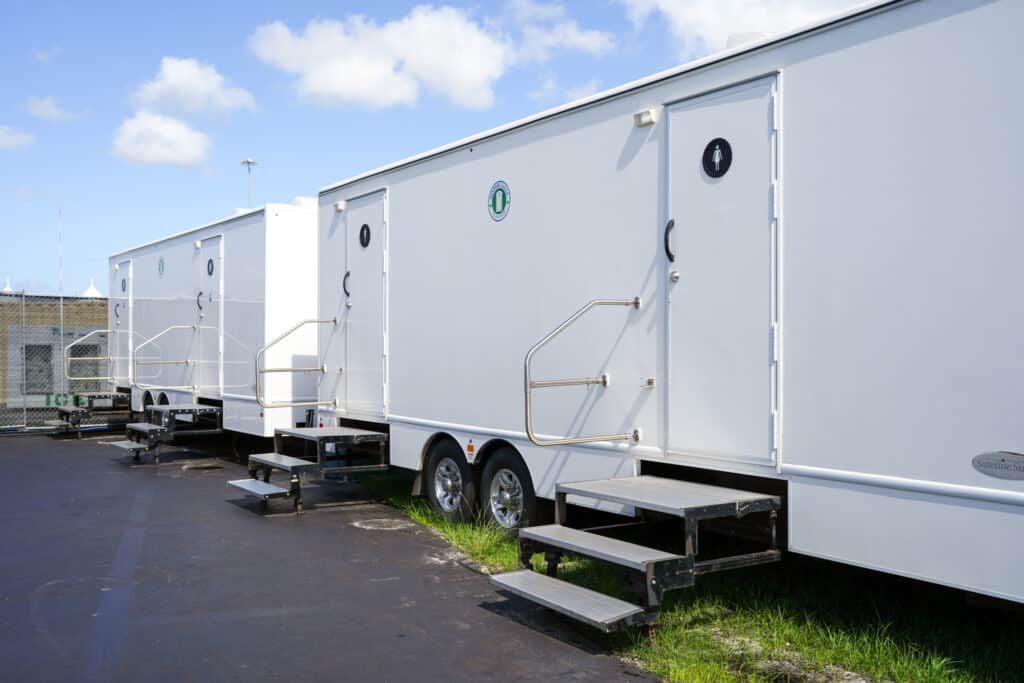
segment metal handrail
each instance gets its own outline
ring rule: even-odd
[[[194,324],[180,324],[170,326],[136,346],[132,355],[132,384],[141,389],[155,389],[164,390],[195,391],[196,387],[192,385],[175,386],[171,385],[166,386],[145,384],[140,383],[137,369],[138,365],[192,365],[192,360],[159,360],[139,361],[139,350],[169,332],[179,329],[191,329],[195,331],[198,326]]]
[[[631,433],[555,439],[542,439],[534,433],[532,421],[532,389],[568,386],[591,385],[609,386],[609,378],[606,373],[598,377],[534,381],[531,376],[531,363],[536,352],[545,346],[593,308],[600,306],[631,306],[638,310],[641,306],[641,299],[636,297],[628,300],[608,299],[597,299],[589,302],[532,347],[526,355],[524,363],[525,423],[526,433],[531,442],[539,446],[549,446],[625,440],[640,441],[640,432],[637,428]]]
[[[70,375],[70,360],[105,360],[108,364],[108,372],[110,367],[111,359],[109,355],[105,357],[81,357],[69,358],[68,353],[70,348],[84,341],[95,334],[104,333],[108,334],[113,330],[107,329],[93,330],[77,340],[65,346],[63,351],[64,361],[64,375],[67,380],[102,381],[113,381],[114,376],[92,377],[75,377]],[[109,338],[108,340],[108,351],[109,349]]]
[[[310,407],[328,405],[335,406],[337,400],[323,401],[308,401],[266,402],[261,394],[261,375],[269,373],[306,373],[313,372],[326,373],[326,366],[316,367],[298,367],[260,368],[260,362],[266,351],[302,327],[309,324],[329,324],[337,325],[337,318],[330,319],[304,319],[262,347],[256,352],[254,360],[255,378],[255,397],[258,404],[261,408]]]

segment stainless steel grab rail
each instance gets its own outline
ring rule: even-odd
[[[255,370],[255,397],[258,404],[261,408],[310,407],[327,405],[336,406],[336,400],[324,401],[306,401],[266,402],[261,394],[261,375],[269,373],[308,373],[313,372],[326,373],[326,367],[300,367],[260,368],[260,361],[266,351],[302,327],[309,324],[337,324],[337,318],[330,319],[307,319],[301,321],[262,347],[256,352],[254,360]]]
[[[139,350],[171,331],[179,329],[186,329],[197,330],[198,326],[194,324],[179,324],[167,327],[152,337],[145,340],[134,349],[132,360],[132,384],[141,389],[151,389],[185,391],[195,392],[196,388],[194,385],[184,385],[180,386],[168,385],[153,385],[140,383],[137,369],[138,365],[192,365],[192,360],[151,360],[139,361]]]
[[[593,385],[609,386],[609,378],[606,373],[598,377],[534,381],[531,376],[531,363],[536,352],[545,346],[593,308],[601,306],[631,306],[638,310],[641,306],[641,299],[636,297],[628,300],[606,299],[597,299],[589,302],[532,347],[526,355],[524,363],[525,425],[526,433],[531,442],[539,446],[549,446],[625,440],[640,441],[640,432],[637,428],[632,433],[555,439],[542,439],[534,433],[532,421],[532,389],[568,386]]]
[[[64,347],[63,353],[64,365],[64,375],[67,380],[104,381],[114,381],[113,376],[91,377],[78,377],[70,375],[70,361],[97,360],[105,360],[108,364],[108,373],[110,370],[111,357],[109,355],[104,357],[79,357],[69,358],[68,353],[70,348],[84,341],[95,334],[105,333],[109,334],[112,330],[106,329],[94,330]],[[108,339],[108,352],[109,350],[109,337]]]

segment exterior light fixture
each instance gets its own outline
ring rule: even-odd
[[[651,108],[640,111],[634,114],[634,125],[637,127],[644,127],[654,125],[657,120],[656,109]]]

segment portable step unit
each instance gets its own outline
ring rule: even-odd
[[[190,404],[160,404],[146,406],[144,413],[146,421],[126,424],[126,440],[111,442],[112,445],[128,452],[134,462],[141,462],[142,453],[149,454],[154,464],[160,464],[159,449],[161,445],[171,443],[177,436],[193,436],[218,434],[222,432],[223,408],[218,405],[192,403]]]
[[[324,188],[319,195],[319,313],[300,325],[320,330],[318,421],[324,428],[369,423],[390,429],[390,464],[422,472],[417,485],[437,510],[455,520],[481,513],[504,527],[530,526],[539,497],[618,512],[677,531],[643,542],[561,518],[557,527],[525,532],[523,553],[575,553],[623,565],[648,580],[668,572],[677,587],[708,571],[776,560],[782,550],[863,566],[1022,602],[1020,523],[1024,509],[1024,361],[1024,297],[1019,296],[1024,230],[1020,230],[1024,99],[1016,87],[1024,4],[1013,0],[906,0],[872,3],[809,27],[739,47],[510,124]],[[496,579],[507,588],[608,629],[625,620],[648,621],[661,593],[642,585],[638,603],[586,606],[594,596],[530,574]],[[731,527],[761,544],[711,557],[708,531]]]
[[[304,420],[304,410],[288,404],[297,399],[314,397],[317,350],[315,332],[301,332],[274,343],[297,316],[316,316],[316,212],[312,200],[298,199],[292,204],[271,204],[254,210],[240,210],[233,216],[111,256],[110,333],[116,385],[131,387],[132,407],[137,413],[158,405],[161,426],[173,431],[174,425],[199,420],[216,407],[218,428],[268,438],[279,427],[292,427]],[[257,361],[276,366],[306,366],[306,372],[256,374]],[[257,392],[282,406],[268,408],[258,403]]]
[[[301,482],[304,478],[321,479],[334,476],[387,470],[387,431],[371,430],[348,427],[301,427],[275,430],[275,452],[249,455],[248,462],[250,478],[228,481],[229,486],[261,499],[265,510],[270,500],[277,498],[291,498],[295,512],[301,513],[303,509]],[[287,439],[313,446],[312,455],[306,450],[303,458],[284,454],[283,442]],[[271,474],[278,470],[289,475],[289,487],[285,488],[270,483]]]
[[[117,335],[109,328],[92,330],[64,347],[62,367],[64,377],[70,387],[79,382],[86,382],[100,388],[96,390],[73,392],[71,405],[57,407],[57,420],[51,423],[67,431],[74,431],[79,439],[84,426],[108,426],[126,423],[130,418],[130,390],[123,378],[118,378],[117,372],[122,363],[115,348]],[[103,425],[86,425],[94,417],[103,418]],[[83,368],[82,362],[89,364]],[[102,355],[85,355],[90,353]],[[81,374],[90,372],[95,374]]]

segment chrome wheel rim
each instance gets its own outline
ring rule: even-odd
[[[496,472],[491,481],[489,501],[492,515],[496,522],[503,528],[516,528],[522,519],[524,503],[523,487],[517,475],[510,469],[502,468]]]
[[[462,495],[462,482],[461,471],[457,463],[449,457],[445,457],[440,460],[435,470],[434,483],[435,500],[444,512],[449,513],[458,509]]]

